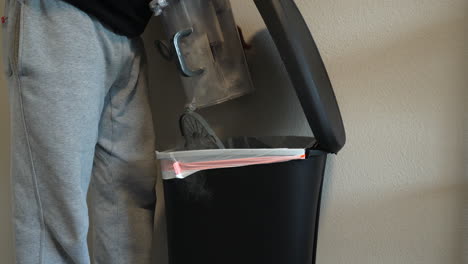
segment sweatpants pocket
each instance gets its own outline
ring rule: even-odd
[[[17,0],[6,0],[5,5],[4,14],[2,18],[2,33],[3,39],[2,48],[3,46],[2,55],[2,60],[4,72],[8,78],[13,75],[15,69],[18,69],[19,59],[20,34],[21,18],[21,14],[22,4]]]

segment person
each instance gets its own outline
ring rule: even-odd
[[[5,16],[2,20],[3,38],[3,61],[8,84],[11,119],[11,160],[13,215],[16,255],[16,263],[25,264],[97,263],[128,264],[150,264],[154,212],[156,200],[154,190],[156,174],[154,155],[154,131],[148,96],[147,65],[141,34],[152,15],[146,0],[6,0]]]

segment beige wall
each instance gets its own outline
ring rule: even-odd
[[[404,0],[377,1],[369,0],[297,0],[298,4],[304,14],[324,57],[343,113],[348,137],[347,146],[335,157],[331,157],[327,172],[319,238],[317,263],[386,263],[390,264],[399,263],[463,263],[462,254],[467,245],[463,239],[464,225],[468,220],[463,218],[463,180],[467,173],[468,121],[466,103],[468,99],[468,38],[468,0],[439,1],[435,0],[408,1]],[[203,111],[220,134],[303,135],[309,134],[309,130],[278,58],[251,1],[232,0],[238,21],[256,48],[248,54],[257,94]],[[175,142],[174,132],[177,128],[177,117],[182,109],[183,101],[180,86],[173,66],[161,60],[150,44],[159,33],[157,21],[153,21],[145,34],[150,60],[153,104],[157,121],[158,147],[163,150]],[[7,95],[3,75],[0,84],[0,263],[11,263],[10,230],[8,226],[9,212]],[[165,237],[157,237],[158,256],[165,264],[164,249]],[[163,232],[164,220],[159,206],[158,225]]]

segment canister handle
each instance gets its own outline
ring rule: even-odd
[[[187,64],[182,51],[181,44],[181,40],[186,37],[187,37],[193,33],[193,28],[189,28],[189,29],[182,30],[178,32],[174,35],[173,43],[180,68],[181,71],[184,76],[189,77],[194,77],[203,74],[204,70],[200,68],[196,70],[191,70]]]

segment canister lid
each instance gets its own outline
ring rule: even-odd
[[[344,127],[341,115],[329,77],[324,64],[314,40],[299,10],[293,0],[254,0],[272,37],[281,56],[300,101],[311,128],[317,140],[319,149],[331,153],[336,153],[344,146],[346,139]]]

